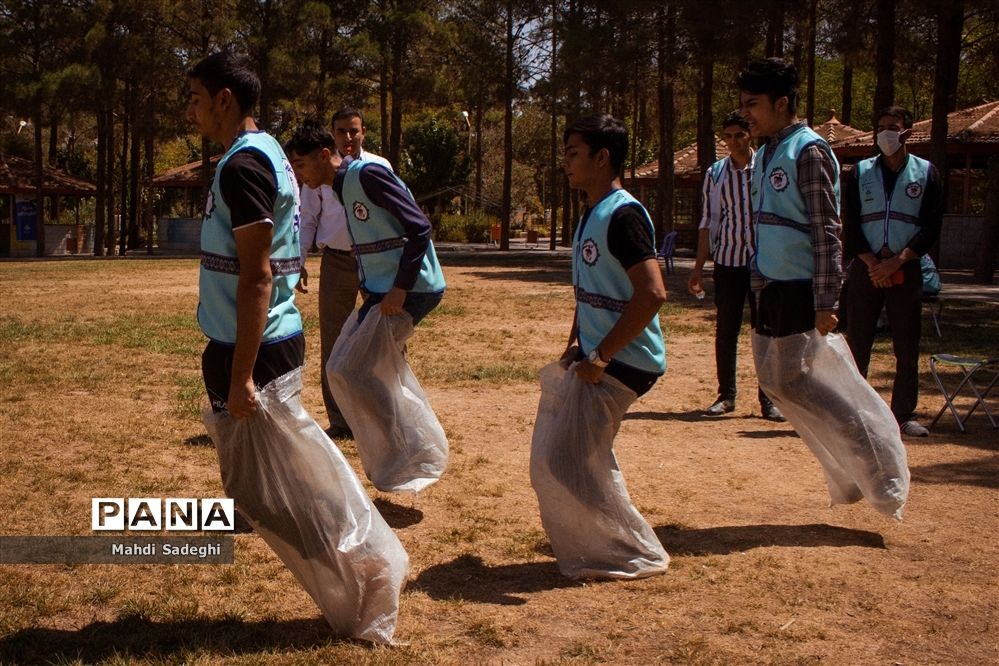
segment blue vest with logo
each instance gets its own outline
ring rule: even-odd
[[[839,209],[839,165],[827,142],[807,126],[802,126],[780,141],[769,161],[764,164],[764,150],[758,151],[754,163],[751,182],[751,196],[753,205],[756,253],[751,261],[758,272],[768,279],[778,281],[799,281],[812,279],[814,272],[814,254],[807,208],[797,182],[797,158],[808,146],[817,145],[827,152],[834,165],[834,184],[837,213]]]
[[[301,265],[299,241],[299,210],[298,187],[291,168],[280,146],[274,138],[262,132],[248,132],[237,137],[218,163],[206,206],[201,232],[201,265],[200,269],[198,319],[202,331],[211,339],[224,344],[236,344],[236,294],[240,268],[230,210],[223,199],[220,189],[220,178],[224,166],[233,155],[242,150],[253,150],[265,156],[273,169],[277,184],[273,216],[273,236],[270,252],[272,286],[262,344],[276,342],[293,336],[303,331],[301,316],[294,302],[294,287],[298,282]]]
[[[892,192],[886,193],[878,157],[869,158],[858,163],[855,168],[859,187],[861,226],[872,252],[878,254],[886,244],[894,255],[900,253],[920,230],[919,214],[923,197],[927,184],[930,168],[930,162],[910,154],[898,176]]]
[[[347,167],[342,186],[343,202],[359,271],[361,288],[370,293],[385,294],[393,287],[406,241],[404,228],[400,222],[385,209],[373,203],[365,193],[360,181],[361,170],[367,168],[385,168],[370,161],[354,160]],[[422,261],[418,278],[411,291],[419,293],[435,293],[443,291],[447,287],[431,240]],[[395,180],[402,190],[408,192],[408,188],[392,171],[385,169]]]
[[[576,297],[578,334],[583,352],[587,354],[597,347],[618,320],[633,295],[633,287],[625,269],[611,253],[608,244],[608,232],[614,211],[623,206],[634,205],[641,210],[651,229],[653,225],[646,210],[625,190],[617,189],[605,196],[591,211],[585,225],[580,225],[574,238],[573,259],[573,282]],[[666,369],[665,343],[657,315],[652,317],[642,332],[615,355],[613,360],[649,373],[662,374]]]

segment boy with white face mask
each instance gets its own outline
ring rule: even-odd
[[[876,141],[880,154],[860,162],[844,180],[843,215],[846,259],[854,259],[847,280],[847,329],[849,345],[859,370],[866,377],[879,314],[882,308],[886,308],[896,360],[896,370],[890,407],[904,436],[927,436],[929,431],[915,420],[918,392],[918,371],[922,286],[920,259],[936,243],[940,233],[943,211],[942,186],[938,172],[928,161],[908,153],[905,143],[911,133],[912,115],[906,109],[893,105],[879,112]]]

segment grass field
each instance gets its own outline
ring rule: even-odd
[[[452,461],[441,481],[416,498],[386,495],[364,484],[411,556],[410,582],[403,593],[396,647],[376,647],[332,636],[318,609],[256,534],[238,534],[233,565],[0,565],[0,663],[5,664],[596,664],[954,664],[999,662],[997,555],[999,551],[999,436],[978,413],[962,436],[947,414],[926,440],[907,440],[913,487],[902,524],[888,521],[864,503],[830,509],[820,467],[789,426],[759,420],[748,335],[740,346],[738,410],[729,418],[707,422],[698,415],[714,398],[713,309],[685,294],[683,275],[669,277],[670,301],[662,312],[670,366],[666,376],[630,410],[614,446],[632,498],[673,558],[667,575],[631,582],[572,582],[558,575],[527,476],[530,439],[538,399],[537,370],[559,354],[568,333],[572,309],[568,262],[542,253],[510,260],[441,253],[450,288],[441,307],[418,327],[408,355],[449,437]],[[201,422],[200,354],[204,341],[195,321],[198,267],[195,259],[0,262],[0,535],[89,535],[91,497],[214,497],[222,494],[216,454]],[[999,322],[994,304],[953,301],[944,310],[945,337],[938,340],[925,325],[923,353],[995,354]],[[300,299],[308,335],[305,406],[321,420],[316,295],[314,290]],[[893,371],[889,340],[877,342],[870,382],[887,397]],[[942,403],[923,359],[920,415],[927,422]],[[338,441],[356,471],[362,470],[351,441]]]

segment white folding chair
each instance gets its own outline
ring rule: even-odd
[[[929,362],[931,373],[945,399],[945,403],[940,409],[930,424],[931,429],[948,408],[954,417],[962,433],[966,432],[965,424],[974,411],[980,406],[987,416],[993,428],[999,428],[996,420],[989,408],[986,399],[989,393],[999,380],[999,357],[989,359],[961,357],[948,354],[933,354]],[[961,371],[962,377],[953,391],[948,391],[941,379],[939,369],[940,365],[955,367]],[[962,418],[954,402],[966,385],[973,394],[967,398],[975,400]]]

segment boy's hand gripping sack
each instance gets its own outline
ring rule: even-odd
[[[408,557],[399,540],[373,505],[346,459],[300,404],[301,369],[297,369],[273,381],[256,393],[257,413],[246,419],[235,419],[225,412],[216,414],[206,409],[203,420],[218,450],[223,486],[239,511],[291,571],[321,609],[328,623],[338,634],[380,643],[390,643],[396,626],[399,595],[408,575]]]
[[[326,366],[328,382],[335,400],[352,431],[365,473],[377,489],[388,492],[417,492],[437,481],[444,472],[448,461],[448,445],[446,436],[423,390],[413,373],[403,353],[406,342],[413,334],[412,319],[408,313],[384,317],[377,306],[369,311],[361,324],[357,324],[357,312],[348,320],[336,342]]]
[[[905,450],[896,421],[887,405],[858,371],[845,341],[837,334],[822,335],[814,331],[776,338],[752,334],[753,352],[760,386],[785,416],[820,462],[826,479],[832,505],[857,502],[864,497],[880,512],[900,520],[908,492],[910,479]]]
[[[530,470],[532,485],[537,495],[542,521],[562,573],[571,578],[640,578],[666,572],[669,557],[653,531],[631,502],[612,447],[624,414],[636,397],[634,392],[610,376],[604,375],[597,385],[578,380],[573,367],[567,370],[556,362],[541,369],[541,396],[532,439]]]

